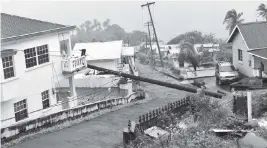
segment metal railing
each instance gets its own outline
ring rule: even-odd
[[[75,57],[67,58],[62,60],[62,71],[65,72],[72,72],[76,70],[81,68],[86,67],[86,57],[84,56],[80,57]]]

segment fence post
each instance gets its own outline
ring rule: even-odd
[[[248,117],[248,121],[249,123],[252,119],[252,110],[251,99],[252,99],[251,96],[252,98],[251,93],[249,90],[247,93],[247,105]]]

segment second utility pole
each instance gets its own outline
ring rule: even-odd
[[[153,29],[156,41],[158,49],[160,59],[162,68],[163,68],[163,63],[161,54],[159,45],[157,37],[155,28],[152,16],[151,17],[150,5],[155,4],[155,2],[150,2],[152,3],[148,3],[140,6],[142,7],[147,6],[148,8],[149,13],[151,20],[151,22]]]
[[[150,59],[151,58],[150,62],[151,62],[151,66],[155,64],[153,64],[152,63],[154,63],[153,52],[151,41],[150,29],[149,25],[150,27],[150,22],[148,22],[144,25],[148,27],[147,29],[148,29],[149,45],[150,45],[151,52],[150,57],[151,55]]]

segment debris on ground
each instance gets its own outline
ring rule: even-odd
[[[267,141],[261,137],[255,135],[254,133],[250,132],[245,135],[247,136],[245,136],[239,140],[239,143],[241,147],[250,146],[252,146],[254,148],[266,148],[267,146]]]
[[[149,128],[143,132],[145,133],[145,134],[157,139],[160,137],[164,137],[169,135],[170,133],[156,126],[152,126],[154,127]]]

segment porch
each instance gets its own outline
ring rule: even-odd
[[[249,51],[252,56],[253,57],[251,62],[252,70],[252,75],[255,77],[262,77],[263,79],[267,79],[267,48],[265,49],[261,49]]]

